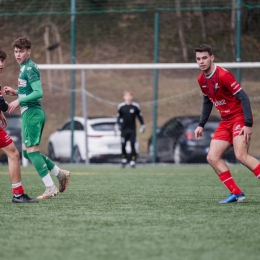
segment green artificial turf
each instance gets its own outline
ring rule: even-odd
[[[113,260],[117,259],[140,260],[146,259],[215,260],[242,260],[260,259],[260,208],[260,181],[255,178],[253,174],[241,166],[231,167],[234,176],[246,195],[246,202],[238,204],[219,205],[218,200],[223,199],[228,193],[225,187],[220,182],[209,166],[154,166],[139,166],[136,170],[128,169],[122,170],[115,166],[94,166],[88,167],[81,166],[77,167],[68,167],[72,173],[71,182],[66,192],[52,199],[41,201],[37,204],[18,205],[10,202],[12,197],[7,167],[0,167],[0,260],[47,260],[64,260],[98,259]],[[28,194],[33,197],[41,194],[44,190],[43,184],[32,167],[23,168],[23,183]]]

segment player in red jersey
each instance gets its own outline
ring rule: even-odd
[[[28,203],[39,202],[36,200],[32,199],[26,194],[24,194],[24,189],[21,182],[20,158],[19,154],[12,140],[9,136],[4,129],[7,125],[7,122],[3,112],[6,112],[8,110],[9,106],[5,101],[2,95],[1,90],[1,85],[0,87],[0,149],[5,152],[8,158],[9,172],[10,178],[12,183],[13,197],[12,202],[17,203]],[[0,74],[3,71],[7,55],[5,51],[3,51],[0,46]]]
[[[235,182],[226,164],[222,159],[223,154],[233,145],[235,154],[238,161],[239,161],[254,173],[255,176],[260,179],[260,164],[258,160],[248,154],[252,131],[253,121],[250,102],[248,97],[234,77],[230,72],[214,64],[214,58],[210,46],[202,45],[195,49],[197,63],[202,71],[198,78],[198,82],[203,94],[203,106],[199,124],[195,131],[196,140],[202,136],[204,126],[209,118],[213,105],[213,103],[220,113],[222,119],[213,136],[207,158],[208,161],[218,175],[223,184],[229,189],[231,194],[224,200],[220,201],[221,204],[236,202],[244,202],[245,195]]]

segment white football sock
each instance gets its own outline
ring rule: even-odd
[[[135,165],[135,161],[130,161],[130,165],[132,166]]]
[[[52,174],[53,174],[57,177],[59,173],[60,169],[56,164],[52,170],[51,169]]]
[[[127,163],[127,159],[125,158],[123,158],[122,161],[122,163]]]
[[[46,187],[52,187],[50,186],[54,185],[53,181],[49,173],[44,177],[43,176],[42,180],[44,183]]]
[[[16,188],[22,185],[20,181],[19,183],[13,184],[12,183],[12,188]]]

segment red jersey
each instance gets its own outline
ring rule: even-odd
[[[216,107],[220,113],[222,118],[228,117],[237,114],[243,114],[243,111],[241,101],[237,99],[234,95],[242,89],[240,85],[231,73],[223,68],[215,65],[214,71],[210,75],[206,76],[203,71],[198,77],[198,82],[202,91],[203,95],[207,96]]]

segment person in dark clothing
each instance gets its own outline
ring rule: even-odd
[[[120,128],[121,132],[122,155],[122,168],[126,167],[127,162],[126,151],[126,145],[127,141],[130,141],[131,147],[131,158],[130,165],[133,169],[134,168],[136,163],[136,151],[135,147],[136,137],[136,117],[137,117],[141,125],[140,129],[140,133],[144,133],[145,131],[145,126],[142,114],[141,113],[140,107],[138,103],[133,102],[133,96],[132,92],[128,91],[127,90],[124,94],[124,102],[119,104],[118,107],[117,121],[115,127],[116,133]]]

